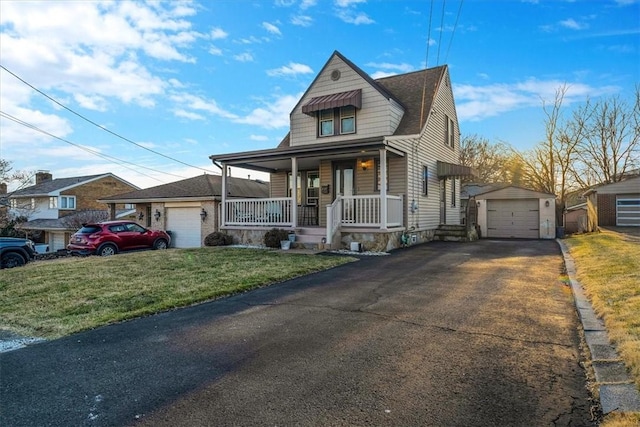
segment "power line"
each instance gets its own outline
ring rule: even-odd
[[[460,3],[457,14],[454,26],[449,43],[445,57],[444,62],[445,63],[447,62],[448,56],[451,46],[455,32],[457,28],[458,21],[460,16],[464,0],[461,0]]]
[[[114,136],[138,147],[168,159],[192,168],[199,169],[206,172],[213,173],[212,171],[189,164],[144,146],[129,139],[100,125],[92,120],[75,111],[61,103],[47,94],[26,81],[5,67],[4,65],[0,64],[0,68],[1,68],[32,89],[56,104],[75,115],[95,126],[104,131],[109,133]]]
[[[0,116],[38,132],[71,145],[103,159],[117,164],[144,176],[151,178],[160,182],[164,182],[163,181],[155,177],[143,173],[136,169],[129,167],[123,164],[129,164],[137,168],[141,168],[166,175],[170,175],[179,178],[185,179],[185,177],[177,175],[140,165],[105,154],[95,150],[70,141],[41,129],[34,125],[17,118],[0,110]]]
[[[436,65],[439,65],[440,50],[443,31],[444,21],[445,10],[446,0],[443,0],[442,9],[439,38],[438,45],[438,49]]]

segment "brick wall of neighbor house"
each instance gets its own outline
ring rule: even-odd
[[[597,194],[598,212],[598,226],[616,226],[616,194]]]
[[[61,195],[76,195],[76,211],[89,209],[94,210],[105,210],[109,208],[106,204],[97,202],[98,199],[118,194],[121,194],[136,190],[134,187],[112,177],[107,177],[61,192]],[[59,216],[61,217],[74,212],[61,210]],[[125,208],[123,204],[116,204],[116,210]]]

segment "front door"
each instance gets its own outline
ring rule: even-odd
[[[347,197],[343,201],[343,209],[342,216],[343,222],[355,222],[355,218],[354,205],[353,201],[350,197],[354,195],[354,190],[355,162],[341,162],[334,165],[334,199],[338,196]]]

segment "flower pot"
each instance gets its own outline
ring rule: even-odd
[[[283,250],[288,250],[290,249],[291,241],[289,240],[284,240],[280,242],[281,248]]]

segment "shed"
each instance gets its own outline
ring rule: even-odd
[[[478,223],[481,237],[492,238],[516,238],[539,239],[554,239],[556,232],[555,209],[555,195],[513,186],[509,186],[489,191],[475,195],[478,212]]]

